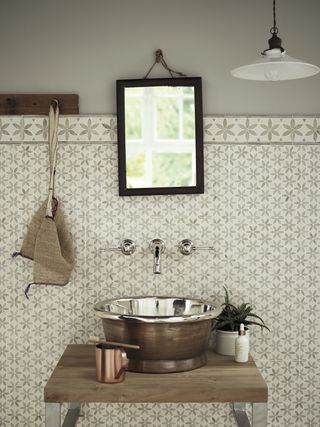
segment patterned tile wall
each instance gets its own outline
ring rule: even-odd
[[[93,314],[92,305],[102,298],[136,294],[179,294],[222,300],[224,284],[229,288],[234,298],[251,302],[266,321],[273,332],[252,331],[252,352],[269,385],[269,425],[273,427],[314,427],[319,425],[320,413],[319,381],[320,321],[319,305],[320,301],[319,273],[320,253],[320,119],[315,117],[205,117],[205,194],[133,197],[118,197],[116,134],[115,116],[61,116],[59,134],[61,143],[58,155],[57,190],[76,245],[77,265],[71,281],[65,288],[47,287],[30,288],[30,302],[24,298],[23,290],[32,273],[31,263],[23,259],[11,259],[10,254],[19,247],[32,214],[46,194],[48,169],[47,134],[46,117],[24,116],[9,117],[0,116],[0,425],[4,427],[43,426],[44,420],[43,387],[67,343],[84,343],[89,335],[102,333],[101,326]],[[135,427],[146,426],[212,426],[223,427],[234,426],[228,405],[90,405],[85,406],[80,426],[114,425]],[[152,256],[148,250],[148,241],[156,237],[164,238],[168,249],[163,258],[163,275],[152,275]],[[199,252],[188,258],[177,254],[177,241],[188,237],[199,245],[214,244],[217,253]],[[100,252],[100,248],[117,245],[124,236],[137,241],[138,249],[131,258],[113,252]]]

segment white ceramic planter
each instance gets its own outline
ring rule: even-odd
[[[238,332],[217,330],[215,332],[215,350],[218,354],[225,355],[234,356],[235,354],[235,341],[238,335]],[[246,334],[249,340],[249,332],[250,331],[246,330]]]

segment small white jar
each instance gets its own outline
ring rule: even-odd
[[[238,335],[238,331],[225,331],[217,329],[215,332],[215,351],[219,354],[224,355],[235,356],[235,340],[237,339]],[[249,341],[249,332],[250,331],[246,330],[246,336]]]

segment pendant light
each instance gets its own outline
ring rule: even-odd
[[[269,48],[262,52],[260,58],[249,64],[236,68],[231,71],[232,76],[242,79],[264,81],[271,81],[288,80],[309,77],[319,73],[320,69],[318,66],[288,56],[282,46],[282,40],[278,36],[278,28],[276,24],[276,0],[273,0],[273,26],[270,30],[272,37],[268,40]]]

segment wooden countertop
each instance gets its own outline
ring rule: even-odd
[[[236,363],[231,356],[221,356],[209,350],[208,355],[208,365],[195,370],[181,373],[157,374],[150,374],[127,372],[125,382],[117,384],[106,384],[95,382],[95,345],[68,345],[44,389],[44,402],[125,402],[129,403],[200,402],[267,402],[268,396],[267,386],[252,358],[245,364]]]

